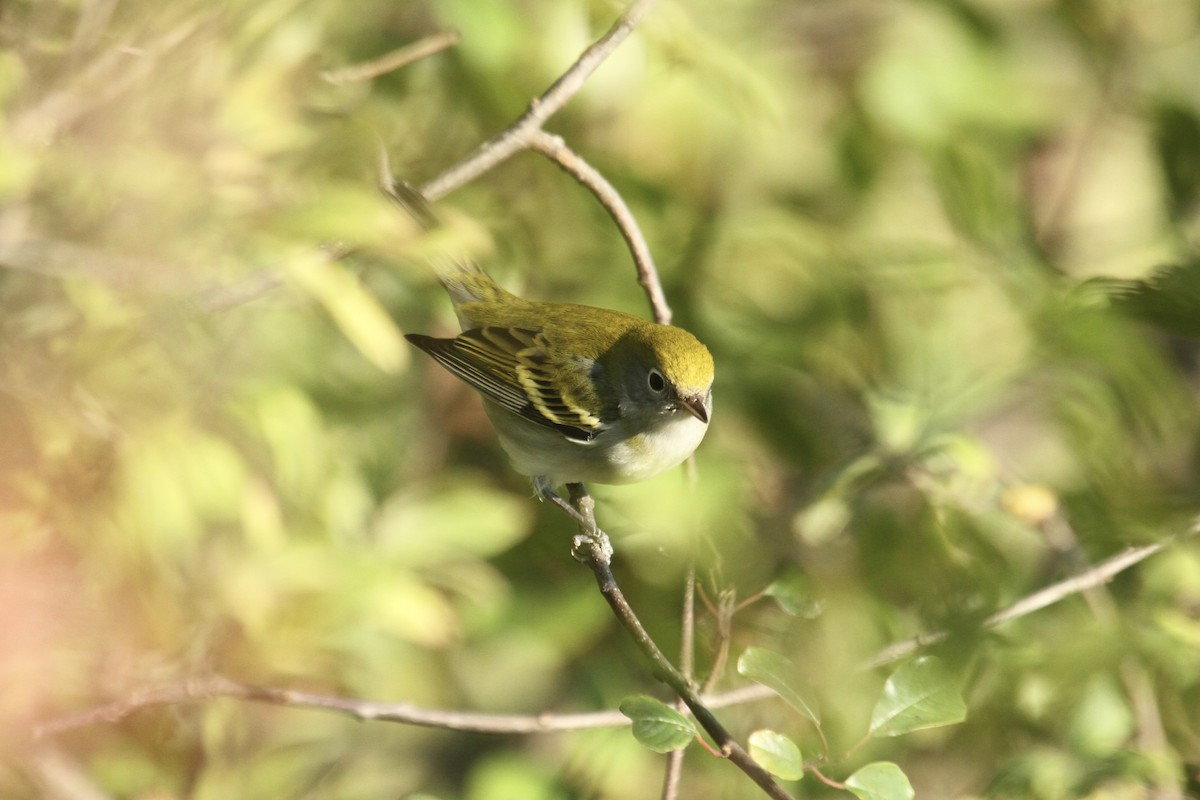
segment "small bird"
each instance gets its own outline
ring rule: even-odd
[[[505,290],[474,263],[458,262],[438,276],[452,301],[463,332],[453,339],[410,334],[405,337],[482,395],[485,408],[516,471],[530,477],[539,496],[572,510],[554,491],[555,485],[588,483],[617,484],[643,481],[681,463],[695,450],[706,433],[712,410],[713,359],[707,348],[690,333],[678,327],[656,324],[622,312],[580,305],[527,301]]]

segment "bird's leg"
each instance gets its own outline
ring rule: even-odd
[[[570,503],[584,520],[589,531],[595,532],[599,530],[596,524],[594,511],[595,507],[595,501],[583,483],[571,483],[567,485]]]
[[[539,497],[555,504],[575,520],[580,526],[583,532],[574,538],[572,552],[578,560],[585,561],[590,558],[597,558],[607,564],[613,555],[613,548],[607,536],[596,524],[594,512],[594,500],[583,483],[568,483],[569,502],[556,492],[553,486],[546,478],[538,476],[533,479],[534,488]]]
[[[556,492],[552,484],[542,476],[533,477],[533,485],[536,493],[540,499],[547,500],[553,503],[569,515],[586,531],[594,531],[595,527],[594,515],[590,520],[579,510]],[[582,484],[569,484],[572,499],[575,500],[575,492],[573,487],[578,486],[582,487]]]
[[[568,488],[571,505],[577,510],[577,514],[585,520],[584,533],[574,538],[572,552],[576,559],[586,563],[593,560],[606,565],[610,563],[614,552],[609,538],[596,524],[594,511],[595,505],[594,500],[583,483],[569,483]]]

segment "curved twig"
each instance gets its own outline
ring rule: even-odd
[[[647,294],[656,322],[670,325],[672,312],[664,294],[649,247],[631,211],[621,196],[607,179],[564,143],[560,136],[538,130],[530,133],[527,147],[548,157],[595,195],[613,219],[631,252],[638,275],[638,281]]]
[[[426,37],[367,62],[321,71],[320,77],[331,84],[338,85],[369,80],[400,68],[441,51],[458,43],[462,35],[456,30],[448,30]]]
[[[1158,553],[1180,537],[1173,536],[1163,541],[1141,547],[1129,548],[1082,573],[1070,577],[1031,594],[986,618],[981,627],[986,630],[997,627],[1052,605],[1070,596],[1078,594],[1105,583],[1123,571]],[[872,669],[893,663],[909,656],[922,649],[945,641],[950,633],[944,630],[926,633],[889,645],[862,665],[862,669]],[[1200,532],[1199,522],[1182,536],[1191,536]]]
[[[542,126],[575,95],[598,67],[635,28],[658,0],[635,0],[608,31],[584,51],[571,67],[540,96],[534,100],[520,117],[497,135],[482,144],[460,161],[414,191],[427,203],[435,202],[480,176],[521,150],[532,149],[552,159],[593,193],[610,214],[617,225],[631,252],[640,283],[646,292],[656,322],[669,325],[672,313],[661,286],[649,247],[634,218],[620,195],[604,177],[565,145],[561,138],[545,132]],[[395,198],[390,174],[384,181],[384,191]]]
[[[753,759],[712,713],[689,680],[672,665],[647,632],[621,590],[611,569],[611,547],[602,531],[596,526],[591,498],[583,484],[569,484],[571,501],[585,520],[581,525],[581,535],[575,539],[574,555],[592,571],[600,591],[625,629],[651,664],[654,676],[669,686],[692,713],[695,719],[713,739],[722,755],[730,760],[771,797],[777,800],[794,800],[774,779],[771,774]]]
[[[696,581],[694,563],[689,565],[685,578],[681,612],[679,670],[689,682],[694,681],[695,669],[695,601]],[[668,755],[661,796],[661,800],[674,800],[678,798],[682,776],[684,749],[671,751]],[[686,714],[687,706],[679,699],[676,703],[676,709]]]
[[[383,703],[309,692],[250,685],[214,675],[138,692],[104,705],[45,721],[33,730],[33,739],[41,740],[83,727],[104,723],[116,723],[135,713],[152,708],[202,702],[217,698],[232,698],[281,706],[329,711],[346,715],[361,721],[381,721],[474,733],[520,735],[575,731],[598,728],[623,727],[630,724],[629,718],[617,710],[577,713],[495,714],[451,711],[426,708],[406,703]],[[766,699],[774,695],[765,686],[749,685],[731,691],[703,696],[703,702],[710,708],[723,708]]]
[[[544,123],[576,94],[595,70],[636,27],[657,0],[635,0],[604,35],[585,50],[572,66],[540,96],[532,101],[526,111],[513,124],[491,139],[482,144],[466,157],[421,187],[420,192],[430,203],[438,200],[480,176],[528,145],[529,136],[540,129]]]

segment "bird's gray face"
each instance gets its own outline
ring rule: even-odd
[[[680,413],[686,413],[707,424],[711,411],[712,404],[711,387],[700,390],[681,390],[670,382],[658,364],[637,362],[619,382],[622,389],[619,403],[623,417],[638,417],[648,419],[655,417],[671,417]]]

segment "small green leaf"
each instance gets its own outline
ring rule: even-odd
[[[952,677],[937,657],[925,656],[904,664],[885,683],[882,694],[873,711],[869,732],[873,738],[895,736],[914,731],[962,722],[966,715],[966,706]]]
[[[1101,673],[1094,676],[1087,682],[1079,705],[1075,711],[1068,732],[1069,739],[1077,751],[1098,757],[1111,756],[1120,750],[1131,734],[1136,723],[1122,691],[1105,675]]]
[[[411,356],[395,323],[381,304],[362,284],[352,272],[322,252],[298,254],[289,265],[289,275],[304,289],[323,305],[348,340],[370,361],[384,373],[396,374],[406,365]]]
[[[684,747],[691,743],[699,734],[692,720],[669,706],[649,696],[637,695],[626,699],[618,706],[621,712],[632,720],[632,731],[638,741],[655,752],[664,753]]]
[[[1174,219],[1183,219],[1195,209],[1197,201],[1200,197],[1200,119],[1192,110],[1181,104],[1170,103],[1157,109],[1155,124],[1155,140],[1161,171],[1165,178],[1170,202],[1169,211]]]
[[[844,498],[835,495],[822,498],[798,513],[793,520],[792,525],[795,534],[807,544],[811,546],[817,546],[831,540],[845,531],[852,514],[849,505]]]
[[[792,616],[797,616],[807,619],[815,619],[824,609],[824,602],[813,597],[805,577],[799,573],[791,573],[775,580],[763,590],[763,594],[774,599],[783,611]]]
[[[791,681],[791,676],[797,672],[796,668],[786,657],[764,648],[749,647],[738,660],[738,672],[744,676],[773,690],[785,701],[815,724],[820,725],[818,712],[801,695]]]
[[[861,800],[913,800],[915,793],[905,774],[896,764],[889,762],[875,762],[862,767],[846,780],[845,787]]]
[[[749,751],[751,756],[769,772],[784,780],[798,780],[803,777],[804,769],[801,752],[796,744],[787,736],[768,729],[753,731],[749,738]]]
[[[505,551],[529,534],[531,511],[528,504],[511,495],[481,484],[470,478],[461,476],[456,483],[442,488],[398,491],[381,505],[372,524],[372,532],[380,550],[398,562],[413,567],[442,564],[470,557],[487,558]]]

